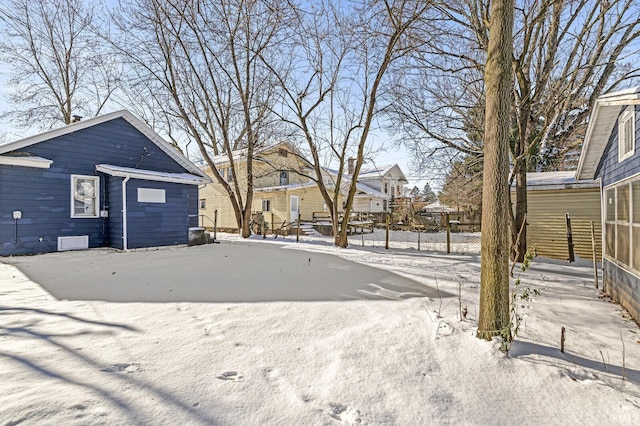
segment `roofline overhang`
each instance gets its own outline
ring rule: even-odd
[[[590,149],[594,150],[592,140],[594,130],[598,124],[602,108],[613,108],[612,114],[619,115],[623,107],[633,105],[640,105],[640,87],[630,89],[624,90],[603,95],[596,99],[586,132],[576,172],[576,180],[590,179],[594,179],[597,166],[592,170],[585,171],[585,163]],[[594,154],[601,158],[608,142],[608,138],[607,141],[602,142],[595,148],[600,151]]]
[[[48,169],[53,162],[52,160],[47,159],[39,157],[22,157],[6,156],[0,155],[0,165],[5,165],[14,166],[35,168]]]
[[[195,185],[199,185],[211,182],[210,178],[209,180],[193,175],[193,179],[176,174],[161,172],[157,172],[149,170],[140,170],[138,171],[127,169],[114,168],[109,165],[103,164],[98,164],[96,167],[96,171],[104,173],[111,176],[152,181]]]

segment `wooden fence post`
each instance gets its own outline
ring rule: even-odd
[[[390,219],[390,215],[387,215],[386,220],[386,228],[385,245],[385,249],[389,249],[389,237]]]
[[[566,229],[568,249],[569,253],[569,262],[574,262],[575,260],[574,247],[572,236],[571,222],[570,215],[568,212],[566,214],[565,212]]]
[[[296,242],[299,242],[300,230],[300,216],[298,213],[297,223],[296,240]]]
[[[446,253],[450,255],[451,241],[451,232],[450,219],[450,215],[447,211],[447,213],[445,213],[445,219],[446,225],[445,223],[446,229]]]
[[[214,242],[217,241],[217,223],[218,209],[214,210],[214,235],[213,240]]]
[[[595,288],[598,289],[599,287],[598,279],[597,264],[597,257],[596,246],[595,235],[594,222],[592,221],[590,222],[591,236],[592,247],[593,259],[593,265],[595,284]]]

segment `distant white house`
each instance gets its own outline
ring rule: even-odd
[[[401,169],[396,163],[387,165],[367,167],[362,168],[358,176],[356,187],[357,191],[354,199],[353,212],[369,212],[374,213],[387,212],[390,210],[391,200],[397,197],[402,197],[403,193],[403,187],[409,182]],[[354,170],[354,159],[350,159],[348,165],[348,178],[343,186],[343,190],[348,190]]]

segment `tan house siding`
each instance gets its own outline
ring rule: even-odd
[[[585,259],[592,259],[592,251],[590,221],[594,221],[597,256],[599,260],[603,257],[601,252],[602,244],[600,193],[599,188],[587,188],[583,189],[537,190],[528,191],[527,238],[528,247],[536,249],[537,255],[565,260],[569,259],[565,213],[569,213],[571,218],[572,232],[575,253]]]
[[[255,155],[253,164],[254,186],[254,194],[251,209],[252,213],[262,212],[262,200],[271,200],[270,212],[265,212],[264,216],[269,225],[278,228],[285,222],[290,222],[290,195],[299,195],[299,207],[302,220],[311,220],[313,210],[322,210],[324,202],[317,186],[307,186],[295,189],[295,185],[308,185],[310,180],[305,174],[309,165],[298,155],[292,147],[282,144]],[[215,181],[200,190],[200,200],[204,200],[205,207],[200,209],[199,214],[206,217],[200,217],[200,225],[208,227],[213,226],[214,211],[218,211],[218,219],[217,224],[219,228],[234,229],[238,227],[230,199],[228,194],[213,176],[210,170],[207,166],[204,170]],[[235,162],[236,173],[239,179],[240,192],[243,196],[246,192],[246,159],[239,155]],[[222,160],[215,163],[219,171],[225,171],[231,166],[229,161]],[[281,181],[281,170],[288,171],[288,178],[285,182]],[[286,149],[286,156],[281,150]],[[223,177],[229,176],[225,172]]]
[[[237,224],[232,206],[229,198],[227,192],[220,192],[223,186],[217,184],[209,184],[200,189],[199,195],[200,199],[205,201],[205,208],[199,208],[199,216],[200,214],[199,222],[200,226],[212,228],[216,209],[217,211],[217,226],[220,228],[237,229]]]

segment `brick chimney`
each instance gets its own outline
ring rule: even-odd
[[[355,164],[355,158],[349,158],[348,161],[348,173],[349,175],[353,175],[354,174]]]

